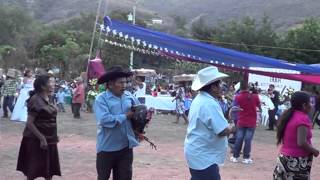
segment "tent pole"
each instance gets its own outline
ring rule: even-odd
[[[248,84],[249,73],[247,71],[244,71],[244,79],[243,79],[245,84],[249,85]]]

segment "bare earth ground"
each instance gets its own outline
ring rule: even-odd
[[[154,118],[151,124],[147,130],[148,137],[154,141],[158,147],[157,151],[151,149],[147,143],[143,142],[139,147],[134,150],[134,169],[133,180],[181,180],[190,179],[189,172],[184,159],[183,150],[183,144],[186,128],[181,119],[179,125],[171,123],[175,120],[173,115],[169,115],[157,114]],[[82,113],[82,119],[79,120],[73,119],[70,113],[61,113],[58,118],[58,124],[60,140],[58,147],[59,148],[62,177],[55,177],[52,179],[77,180],[92,180],[96,179],[95,163],[96,153],[95,148],[96,138],[96,128],[93,114]],[[272,175],[278,150],[275,144],[275,132],[265,131],[263,127],[259,127],[255,134],[252,157],[254,161],[253,165],[233,164],[227,161],[224,166],[220,168],[222,179],[229,180],[235,179],[242,180],[267,180],[272,179]],[[15,171],[18,151],[20,146],[21,136],[25,123],[13,122],[6,119],[0,119],[0,180],[18,180],[25,179],[22,173]],[[312,179],[319,179],[320,175],[320,162],[318,157],[313,162]],[[313,142],[319,149],[320,145],[320,130],[315,128],[314,133]]]

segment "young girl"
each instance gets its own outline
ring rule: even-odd
[[[277,180],[288,179],[310,179],[310,174],[312,163],[313,156],[316,157],[319,155],[319,150],[313,147],[311,142],[312,136],[311,129],[312,125],[308,115],[311,109],[310,97],[307,93],[300,91],[293,93],[291,100],[291,106],[288,110],[283,113],[279,120],[279,125],[277,131],[277,145],[281,144],[280,155],[278,156],[277,165],[274,171],[273,175],[273,179]]]
[[[180,117],[182,116],[185,121],[185,124],[188,124],[188,119],[185,113],[186,109],[185,111],[184,102],[182,90],[179,90],[178,94],[173,101],[176,101],[176,110],[177,118],[175,122],[172,122],[178,124],[179,122]]]

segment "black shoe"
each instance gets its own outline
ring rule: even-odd
[[[4,116],[6,115],[2,116],[2,118],[8,118],[8,116]]]

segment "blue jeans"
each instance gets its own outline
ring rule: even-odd
[[[219,168],[217,164],[214,164],[209,167],[203,170],[196,170],[189,168],[191,175],[191,180],[221,180],[221,178],[219,172]]]
[[[236,158],[237,158],[240,156],[240,152],[242,148],[243,140],[244,142],[244,147],[243,154],[243,158],[248,159],[246,158],[250,158],[251,147],[252,141],[254,134],[255,128],[250,128],[240,127],[238,128],[237,128],[235,145],[234,148],[233,156]]]

